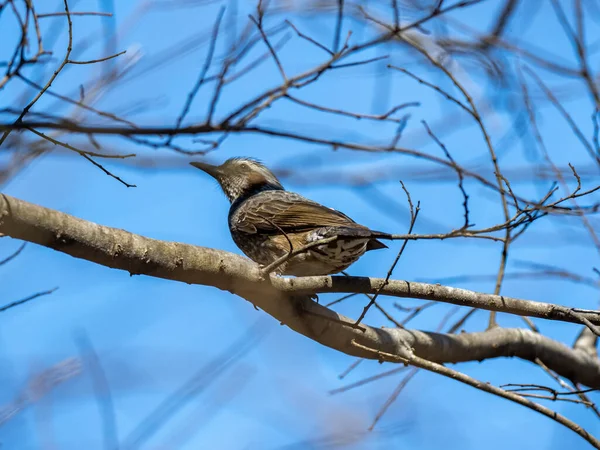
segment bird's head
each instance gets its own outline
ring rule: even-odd
[[[190,162],[191,165],[205,172],[217,180],[223,191],[231,202],[241,197],[265,190],[283,190],[283,187],[277,178],[268,168],[258,161],[248,158],[239,157],[229,159],[220,165],[213,165],[201,162]]]

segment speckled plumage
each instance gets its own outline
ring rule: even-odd
[[[190,163],[216,178],[231,203],[228,221],[232,237],[237,246],[252,260],[264,266],[276,260],[290,251],[290,244],[294,250],[317,240],[335,236],[340,237],[335,241],[315,247],[290,259],[275,270],[280,274],[302,276],[331,274],[340,272],[356,261],[367,251],[387,247],[376,239],[390,236],[386,234],[373,231],[355,222],[343,213],[319,204],[292,192],[286,191],[274,174],[259,162],[245,158],[236,158],[226,161],[222,166],[214,166],[203,163]]]

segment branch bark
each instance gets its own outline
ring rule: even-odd
[[[324,345],[350,355],[371,359],[378,359],[373,351],[400,356],[409,348],[419,357],[437,363],[452,363],[512,356],[531,361],[538,357],[551,369],[574,382],[600,389],[600,361],[588,346],[572,348],[530,330],[498,328],[478,333],[464,333],[459,336],[396,328],[376,328],[365,325],[354,327],[354,321],[312,301],[309,295],[321,292],[376,292],[383,283],[382,279],[355,277],[328,277],[285,278],[273,276],[266,280],[262,278],[259,267],[248,259],[228,252],[180,243],[154,240],[119,229],[103,226],[8,196],[0,194],[0,233],[37,244],[108,267],[127,271],[132,275],[146,275],[189,283],[216,287],[242,297],[294,330]],[[390,280],[381,291],[383,295],[428,299],[534,317],[578,323],[579,319],[563,306],[486,294],[443,286],[394,280]],[[600,312],[578,310],[577,314],[594,324],[600,324]]]

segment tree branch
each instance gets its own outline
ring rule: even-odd
[[[324,345],[350,355],[372,359],[376,358],[372,351],[366,351],[359,346],[394,355],[412,347],[416,356],[438,363],[453,363],[499,357],[513,356],[532,361],[537,357],[558,374],[589,387],[600,388],[600,360],[588,349],[577,347],[573,349],[542,335],[523,329],[495,329],[479,333],[464,333],[458,336],[396,328],[352,327],[354,321],[312,301],[309,295],[319,292],[377,292],[384,280],[358,277],[324,277],[284,278],[272,276],[264,281],[258,265],[245,258],[228,252],[174,242],[159,241],[118,229],[103,226],[53,210],[0,194],[0,233],[19,239],[39,244],[88,261],[129,272],[189,283],[211,286],[233,293],[249,301],[292,329]],[[391,280],[380,292],[384,295],[430,299],[523,315],[578,323],[577,318],[566,313],[571,309],[562,306],[485,294],[438,285]],[[577,312],[595,325],[600,323],[600,312]]]

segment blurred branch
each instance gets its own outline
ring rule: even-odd
[[[60,362],[49,368],[31,376],[27,385],[17,396],[13,401],[0,407],[0,425],[5,423],[28,406],[32,405],[50,392],[54,388],[60,384],[65,382],[80,374],[82,369],[80,360],[76,358],[69,358]]]
[[[56,291],[59,287],[55,287],[55,288],[33,294],[25,298],[7,304],[0,307],[0,312],[3,312],[15,307],[31,301],[42,296],[49,295]]]

